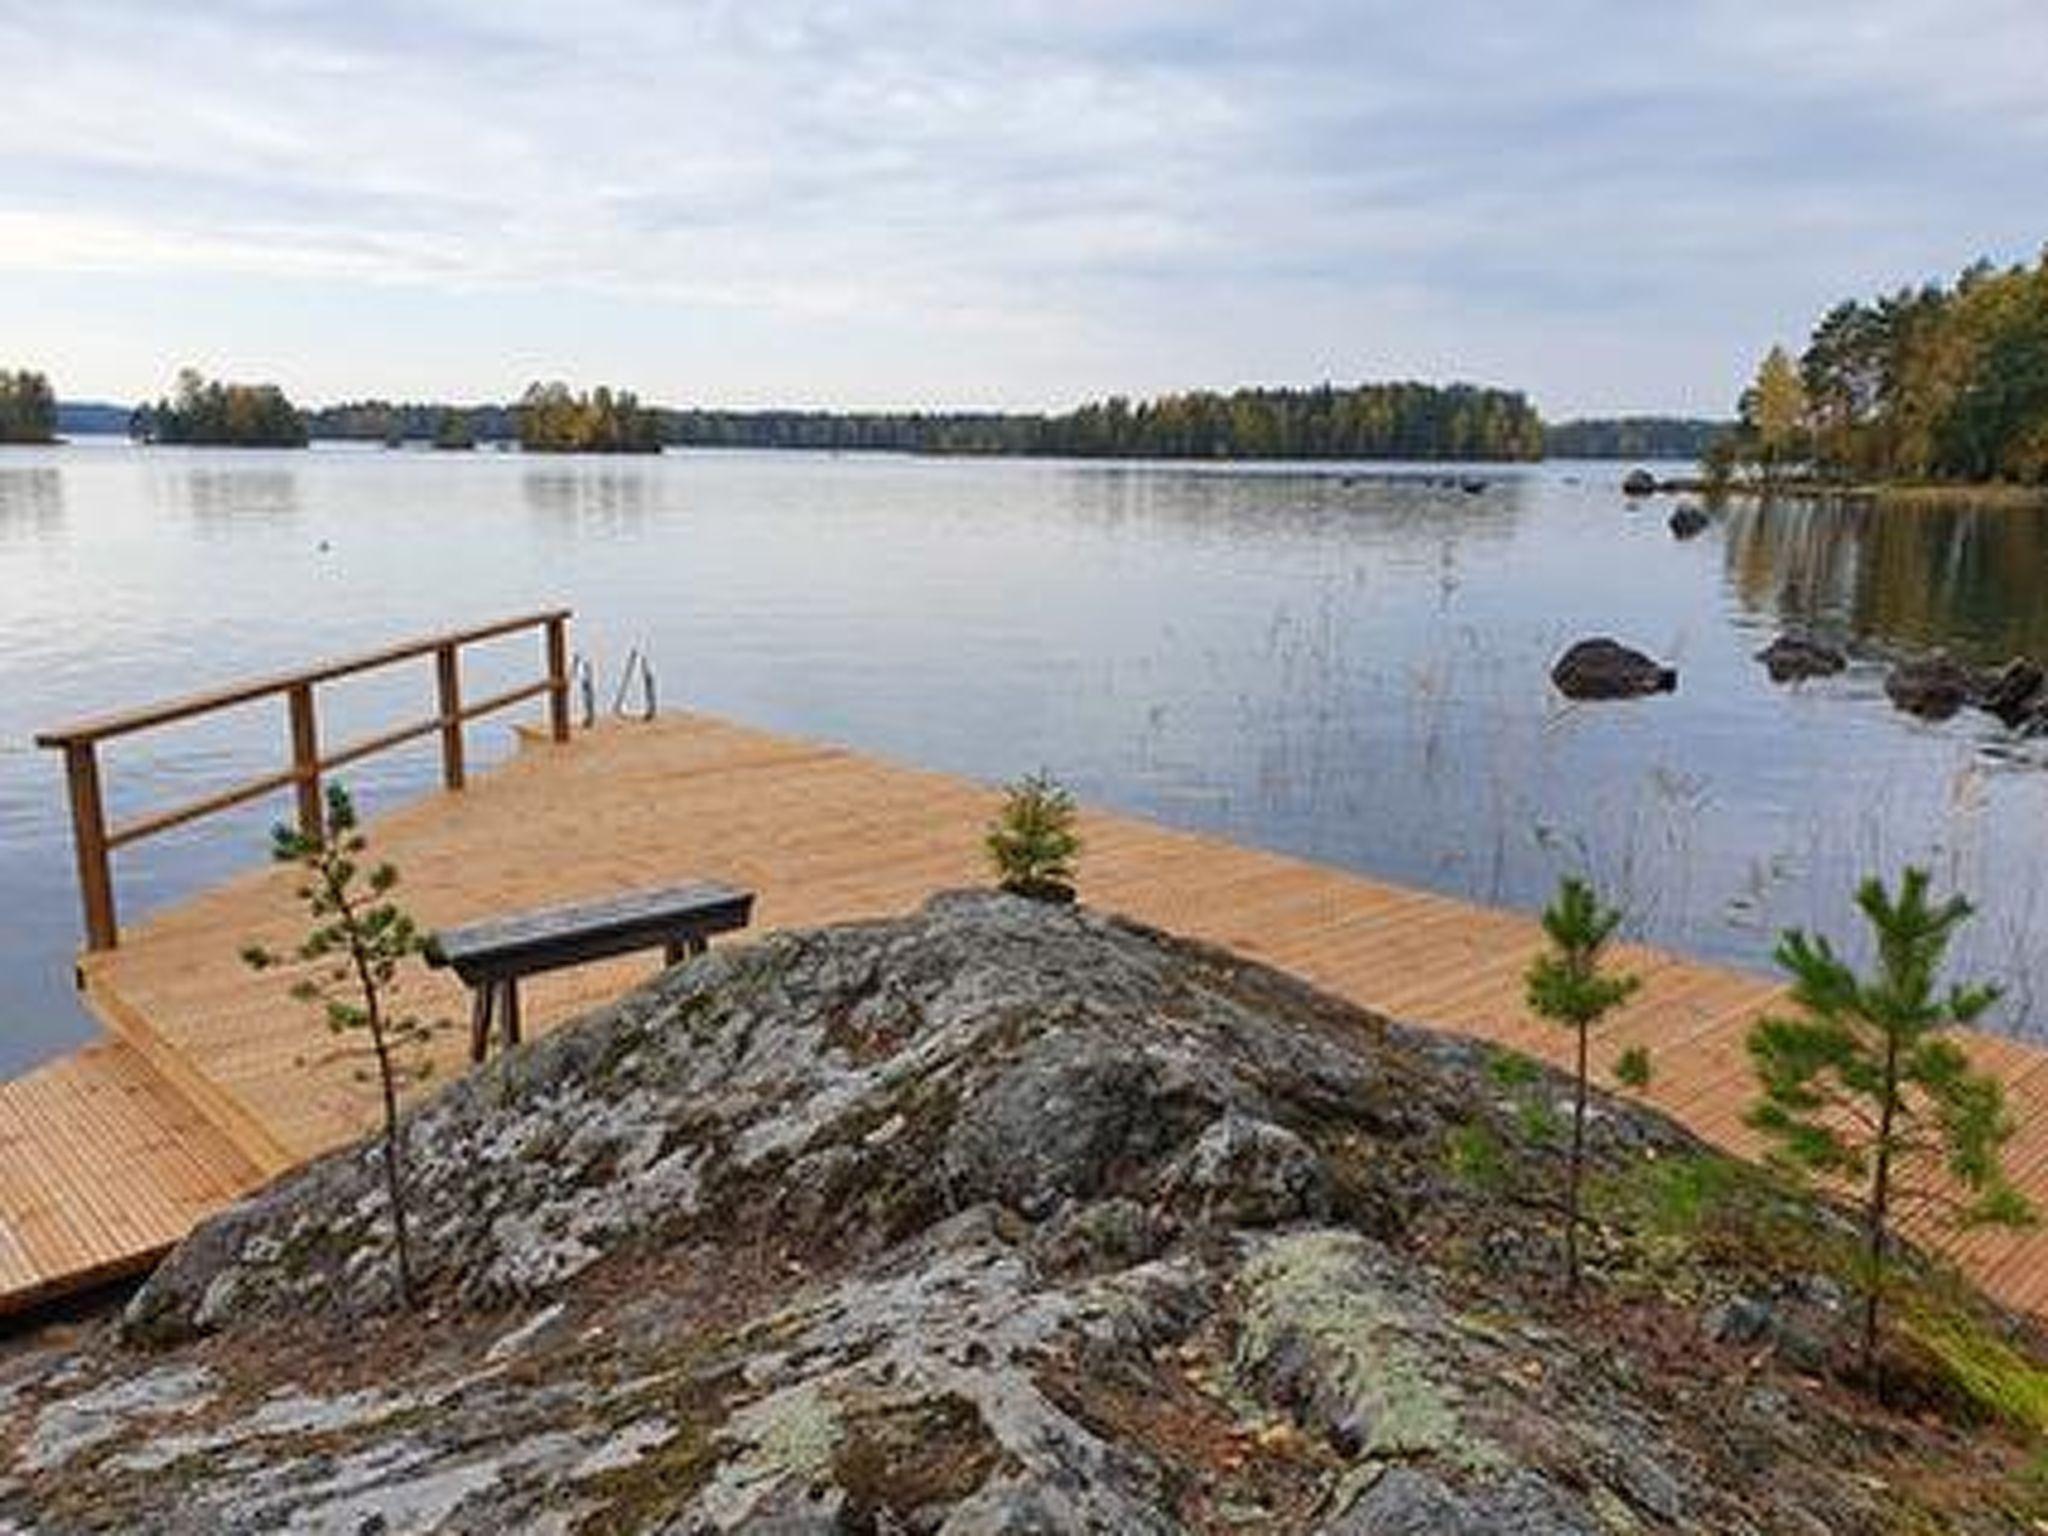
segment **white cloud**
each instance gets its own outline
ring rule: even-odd
[[[1976,254],[2027,255],[2043,233],[2022,194],[2048,171],[2048,23],[2035,0],[1874,0],[1761,8],[1736,0],[1545,5],[1342,3],[735,3],[220,3],[0,2],[0,43],[10,61],[10,174],[0,186],[0,269],[182,285],[206,277],[274,287],[307,336],[300,376],[319,391],[425,388],[468,366],[468,393],[496,393],[516,351],[393,337],[380,312],[435,327],[434,294],[455,308],[500,304],[508,338],[536,304],[593,317],[589,361],[626,371],[649,394],[926,402],[964,387],[1009,404],[1126,389],[1371,371],[1486,376],[1529,386],[1547,406],[1719,406],[1751,354],[1834,295],[1947,270]],[[161,328],[134,336],[127,391],[163,378],[182,335]],[[9,315],[5,329],[61,353],[63,312]],[[436,348],[434,380],[395,378],[411,346]],[[346,329],[291,310],[292,295],[356,316]],[[707,332],[747,349],[720,371]],[[637,326],[601,318],[638,304]]]

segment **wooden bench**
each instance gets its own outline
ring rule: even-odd
[[[439,933],[428,948],[429,964],[451,968],[472,991],[471,1059],[480,1063],[486,1055],[495,1014],[507,1047],[520,1040],[519,980],[525,976],[661,945],[669,965],[704,951],[711,935],[745,928],[750,920],[754,893],[713,882],[694,882],[482,921]]]

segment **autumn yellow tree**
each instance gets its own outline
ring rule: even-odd
[[[1777,482],[1786,465],[1803,459],[1808,426],[1808,397],[1798,369],[1784,347],[1775,344],[1764,358],[1754,383],[1741,399],[1741,421],[1744,443],[1767,485]]]

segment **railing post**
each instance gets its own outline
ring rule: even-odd
[[[463,789],[466,780],[458,647],[445,643],[436,650],[436,667],[444,786],[450,790]]]
[[[560,743],[570,739],[570,682],[568,672],[568,648],[565,616],[556,615],[547,619],[545,631],[550,727],[553,740]]]
[[[63,746],[73,824],[75,854],[89,951],[109,951],[117,947],[118,933],[103,804],[95,746],[91,739],[65,741]]]
[[[320,772],[317,722],[311,684],[295,683],[288,690],[288,696],[298,821],[301,835],[309,839],[323,836],[324,818]]]

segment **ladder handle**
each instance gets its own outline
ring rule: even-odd
[[[578,652],[572,659],[570,673],[572,682],[576,688],[581,706],[582,726],[587,730],[594,726],[596,715],[596,691],[594,667],[587,657]]]
[[[652,721],[658,712],[658,692],[656,678],[646,651],[639,645],[629,651],[622,669],[612,703],[612,714],[622,717],[627,714],[626,701],[636,679],[636,669],[642,698],[641,721]]]

